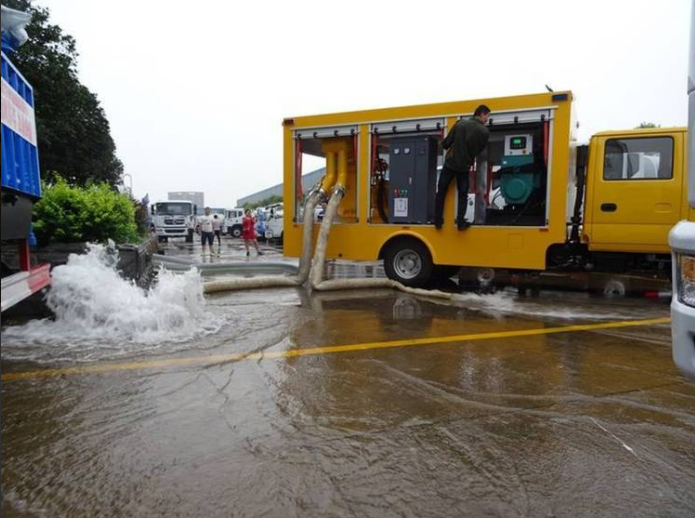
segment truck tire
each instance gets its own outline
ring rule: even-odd
[[[384,266],[386,274],[389,278],[407,286],[419,288],[424,286],[431,280],[434,268],[431,255],[427,247],[419,240],[412,238],[400,239],[388,245],[384,255]]]
[[[237,225],[238,226],[233,226],[230,231],[230,233],[233,238],[240,238],[242,234],[242,227]]]
[[[188,229],[188,232],[186,238],[186,243],[193,243],[193,231],[192,229]]]

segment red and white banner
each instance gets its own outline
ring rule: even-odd
[[[37,145],[36,128],[34,110],[10,85],[3,77],[1,92],[1,114],[2,123],[21,136],[30,143],[35,146]]]

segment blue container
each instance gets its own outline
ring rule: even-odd
[[[1,166],[1,185],[3,191],[7,190],[36,199],[40,198],[41,192],[38,152],[36,142],[36,126],[34,114],[34,97],[32,88],[3,52],[1,58],[2,93]]]

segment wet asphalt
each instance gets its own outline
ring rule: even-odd
[[[210,295],[207,309],[223,321],[218,332],[178,347],[118,359],[113,371],[74,373],[1,382],[1,513],[3,517],[257,517],[590,517],[695,517],[695,385],[684,380],[672,365],[668,323],[606,327],[601,324],[669,317],[668,303],[642,299],[604,299],[580,293],[542,292],[536,297],[520,297],[512,290],[487,296],[466,295],[455,303],[423,299],[388,291],[311,294],[297,288]],[[2,359],[2,375],[65,367],[71,364],[42,365]],[[238,243],[226,238],[219,254],[205,261],[246,260]],[[200,254],[199,247],[171,242],[167,254]],[[350,276],[355,267],[342,264],[329,266],[333,275]],[[377,264],[359,267],[359,275],[382,275]],[[186,359],[227,355],[229,360],[195,363]],[[264,261],[282,258],[276,247],[266,247]],[[311,354],[289,356],[291,350],[311,350]],[[571,327],[579,324],[599,325],[582,331]]]

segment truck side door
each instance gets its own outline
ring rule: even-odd
[[[592,178],[587,207],[589,212],[585,232],[589,235],[590,249],[594,250],[653,253],[668,253],[668,232],[680,219],[683,200],[683,133],[678,131],[670,132],[658,132],[594,137],[598,140],[592,151],[598,153],[593,162]]]

